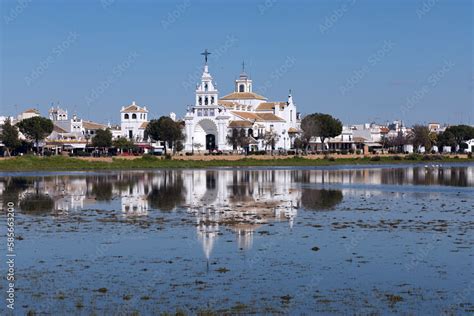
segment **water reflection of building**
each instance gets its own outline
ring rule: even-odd
[[[134,186],[130,186],[129,190],[127,190],[120,192],[121,206],[122,211],[124,215],[129,216],[141,216],[148,215],[148,201],[147,197],[148,193],[148,185],[142,181],[138,183]]]
[[[198,238],[202,244],[206,256],[208,259],[218,236],[219,229],[223,226],[230,228],[236,233],[239,248],[248,249],[252,247],[254,231],[263,224],[273,221],[288,221],[291,229],[299,206],[300,190],[295,190],[291,178],[291,171],[279,170],[189,170],[183,172],[186,195],[185,200],[188,211],[196,217]]]
[[[326,169],[311,170],[305,169],[282,170],[278,169],[261,170],[243,169],[197,170],[167,170],[58,175],[34,177],[3,177],[0,181],[0,203],[25,200],[39,192],[51,200],[42,199],[42,212],[47,208],[67,217],[68,212],[93,207],[101,208],[100,203],[110,204],[119,208],[125,217],[148,216],[150,209],[169,213],[179,208],[189,213],[196,221],[197,237],[202,245],[205,255],[209,258],[222,230],[229,229],[235,232],[238,248],[251,249],[255,231],[264,224],[278,221],[287,222],[290,229],[293,227],[298,209],[321,211],[331,210],[342,201],[343,196],[358,195],[372,196],[383,194],[379,185],[427,185],[474,186],[474,167],[455,167],[417,166],[396,168]],[[400,190],[394,194],[404,195],[406,191]],[[438,197],[439,193],[428,192],[428,197],[434,194]],[[34,201],[30,202],[29,207],[34,209]]]

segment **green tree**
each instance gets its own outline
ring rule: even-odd
[[[433,144],[429,129],[427,126],[419,125],[414,125],[410,134],[410,137],[413,145],[415,149],[419,148],[421,146],[425,147],[426,152],[429,152],[431,149]]]
[[[438,135],[437,142],[438,147],[451,147],[451,148],[456,146],[456,139],[453,133],[448,130],[446,130]]]
[[[387,145],[390,148],[395,148],[397,152],[402,152],[403,150],[403,146],[410,143],[410,140],[408,136],[402,135],[404,134],[400,132],[394,137],[386,137]]]
[[[293,143],[293,147],[296,151],[298,154],[298,152],[306,147],[305,145],[305,141],[302,137],[298,137],[294,139]]]
[[[242,148],[247,148],[248,151],[248,147],[250,143],[250,138],[247,134],[246,130],[245,129],[241,129],[239,133],[239,138],[238,143],[239,141],[239,146]]]
[[[244,148],[250,145],[250,137],[247,136],[247,133],[245,129],[241,129],[233,128],[231,131],[231,133],[227,135],[227,143],[233,147],[233,151],[237,151],[238,147]]]
[[[16,126],[12,125],[10,119],[7,119],[2,127],[2,130],[0,136],[0,141],[4,144],[8,156],[11,156],[11,151],[13,151],[21,145],[21,143],[18,136],[19,134],[18,130]]]
[[[136,147],[132,140],[128,140],[128,139],[124,137],[120,137],[112,142],[113,147],[114,147],[118,149],[122,152],[126,151],[130,151],[136,148]]]
[[[182,141],[180,140],[179,139],[176,143],[175,147],[177,152],[180,152],[184,150],[184,145]]]
[[[231,131],[231,133],[227,135],[227,143],[232,146],[234,152],[236,151],[239,145],[239,142],[240,134],[238,130],[239,129],[233,128]]]
[[[39,153],[39,142],[44,139],[52,133],[54,126],[51,120],[40,116],[36,116],[31,118],[25,119],[19,122],[17,125],[20,131],[30,140],[35,142],[36,148],[37,153]]]
[[[462,142],[472,139],[474,139],[474,127],[473,127],[466,125],[458,125],[454,126],[451,126],[446,129],[446,132],[450,132],[454,137],[456,144],[460,146]]]
[[[324,143],[326,139],[330,138],[335,137],[341,134],[342,130],[342,124],[340,120],[335,118],[328,114],[316,113],[307,116],[302,120],[301,127],[303,131],[303,136],[307,141],[309,146],[309,140],[313,137],[319,137],[322,144],[324,150],[325,148]]]
[[[112,146],[112,134],[109,129],[98,129],[95,135],[92,139],[92,145],[95,147],[104,149]]]
[[[270,131],[266,131],[264,135],[263,140],[265,146],[265,150],[267,150],[269,146],[271,149],[271,153],[273,156],[273,151],[275,148],[276,143],[279,139],[279,136],[275,131],[271,130]]]
[[[184,139],[184,137],[181,124],[172,120],[171,118],[166,116],[162,116],[157,120],[151,120],[147,126],[145,132],[145,136],[150,138],[153,141],[165,141],[165,154],[167,153],[166,144],[175,151],[175,146],[176,142]]]

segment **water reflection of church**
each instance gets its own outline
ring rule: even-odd
[[[239,248],[248,249],[252,247],[254,232],[263,224],[275,221],[288,221],[290,229],[292,227],[299,207],[300,191],[292,187],[291,171],[275,173],[275,170],[260,171],[240,170],[222,170],[218,172],[210,170],[192,170],[184,172],[186,195],[186,207],[196,218],[198,238],[208,259],[222,227],[229,228],[236,233]]]

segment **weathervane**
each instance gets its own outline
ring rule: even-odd
[[[245,73],[245,61],[243,61],[242,64],[242,73]]]
[[[208,51],[206,48],[205,50],[202,54],[201,52],[201,55],[205,56],[205,62],[207,65],[208,59],[208,55],[212,54],[209,52]]]

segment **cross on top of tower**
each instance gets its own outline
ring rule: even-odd
[[[212,54],[209,52],[208,51],[206,48],[205,50],[202,54],[201,52],[201,55],[205,56],[205,62],[207,65],[208,59],[208,55]]]

